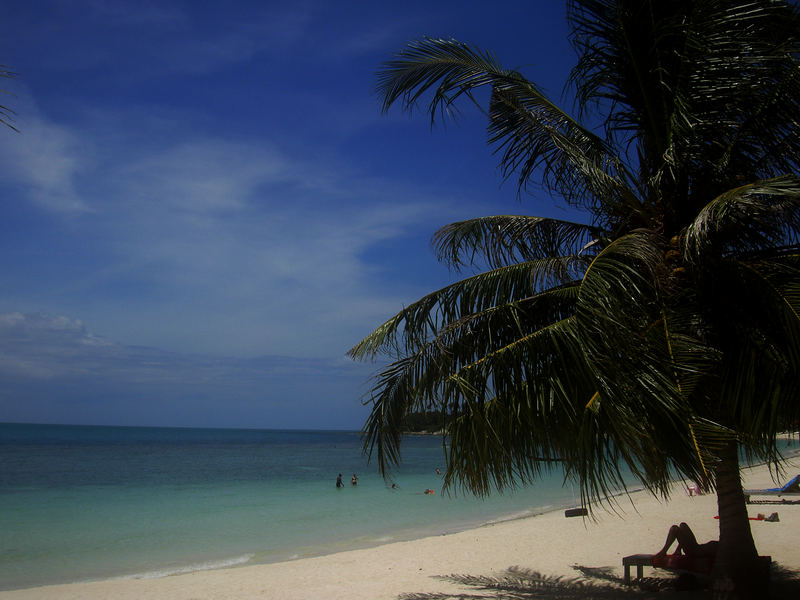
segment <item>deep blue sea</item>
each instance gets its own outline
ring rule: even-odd
[[[408,436],[402,447],[402,466],[393,474],[394,490],[362,456],[358,432],[110,427],[0,424],[0,590],[115,577],[157,577],[181,572],[255,563],[275,562],[460,530],[493,521],[517,517],[575,503],[577,491],[562,485],[562,475],[554,474],[533,487],[483,500],[463,495],[454,496],[441,494],[442,479],[435,471],[444,464],[441,438],[434,436]],[[334,484],[340,472],[346,485],[338,490]],[[358,486],[349,484],[353,473],[358,474]]]

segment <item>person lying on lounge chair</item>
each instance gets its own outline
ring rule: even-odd
[[[663,547],[655,556],[666,556],[667,552],[674,542],[677,542],[676,554],[683,554],[687,556],[703,556],[714,557],[717,551],[718,541],[712,541],[702,544],[698,543],[695,536],[689,526],[685,522],[678,525],[672,525],[669,530],[667,538]]]

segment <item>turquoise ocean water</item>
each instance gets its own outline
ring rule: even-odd
[[[391,489],[361,454],[358,432],[141,428],[0,424],[0,590],[114,577],[157,577],[181,572],[254,563],[275,562],[461,530],[489,522],[517,517],[574,504],[576,491],[562,485],[562,476],[556,473],[530,488],[485,499],[441,494],[441,477],[434,471],[444,463],[441,439],[435,436],[409,436],[402,445],[403,463],[393,476],[398,489]],[[343,474],[346,486],[337,491],[335,483],[337,473]],[[358,473],[358,486],[350,486],[351,474]],[[427,488],[435,489],[433,496],[422,493]]]

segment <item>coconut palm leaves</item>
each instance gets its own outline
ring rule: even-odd
[[[351,350],[354,358],[388,357],[389,363],[374,378],[364,442],[384,472],[398,461],[403,419],[408,412],[441,410],[446,427],[448,460],[445,482],[479,494],[534,481],[541,471],[557,465],[579,482],[584,501],[598,501],[625,484],[624,472],[630,472],[654,493],[665,494],[676,473],[717,489],[720,509],[719,571],[734,580],[742,596],[758,597],[756,556],[738,473],[738,448],[779,466],[778,431],[796,431],[800,422],[800,178],[800,14],[794,6],[778,0],[571,0],[568,14],[579,59],[570,76],[579,116],[561,109],[520,73],[503,68],[492,54],[452,40],[425,39],[410,45],[379,72],[378,89],[386,111],[397,102],[409,110],[424,103],[432,121],[455,114],[458,101],[488,102],[488,137],[505,178],[515,177],[519,191],[543,189],[587,211],[589,225],[523,216],[496,216],[455,223],[439,230],[432,241],[440,259],[457,270],[486,269],[407,306]],[[598,115],[605,131],[601,137],[580,121],[597,122]]]
[[[616,147],[629,149],[639,166],[638,185],[647,189],[648,203],[656,207],[666,228],[676,230],[686,225],[710,199],[737,185],[796,171],[800,147],[796,132],[800,108],[794,99],[800,94],[797,54],[798,13],[785,2],[694,1],[689,3],[584,0],[570,2],[570,18],[574,33],[572,40],[580,57],[571,75],[578,105],[585,112],[597,104],[610,108],[604,120],[608,139],[617,141]]]
[[[507,177],[514,175],[521,190],[536,184],[589,211],[593,226],[529,217],[505,216],[471,220],[443,227],[432,240],[440,258],[456,269],[485,267],[489,269],[421,299],[394,316],[350,352],[359,359],[385,351],[393,362],[376,377],[365,445],[376,448],[382,469],[398,458],[399,427],[404,413],[436,406],[451,417],[449,478],[478,493],[528,480],[556,459],[585,484],[584,491],[592,498],[617,481],[620,460],[654,489],[663,489],[671,469],[710,483],[716,449],[736,438],[754,440],[753,451],[774,459],[774,432],[797,415],[790,393],[797,381],[798,179],[786,175],[797,167],[800,115],[798,65],[800,43],[797,12],[780,1],[663,3],[619,0],[580,0],[568,4],[579,59],[570,77],[581,116],[596,108],[605,110],[603,139],[559,107],[520,73],[503,68],[492,54],[452,40],[426,39],[411,44],[380,70],[377,83],[385,111],[397,102],[409,110],[423,104],[432,121],[453,115],[461,98],[479,104],[488,96],[488,138]]]
[[[603,141],[554,104],[539,88],[515,71],[502,69],[492,55],[453,40],[427,38],[411,44],[392,60],[386,62],[378,75],[377,93],[383,98],[384,111],[400,100],[408,111],[416,107],[428,91],[432,95],[427,107],[431,120],[457,114],[456,101],[464,96],[477,104],[476,95],[482,88],[490,92],[489,115],[490,142],[501,156],[501,167],[506,177],[516,174],[520,188],[526,187],[536,171],[541,173],[541,183],[555,190],[569,201],[581,206],[601,191],[607,196],[620,195],[628,202],[627,189],[619,182],[629,174],[616,172],[625,169]]]

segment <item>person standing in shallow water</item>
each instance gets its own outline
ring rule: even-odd
[[[351,484],[354,486],[356,486],[358,482],[358,479],[355,473],[354,473],[351,479]]]
[[[341,472],[337,477],[336,484],[337,489],[343,487],[342,475],[341,476]]]

